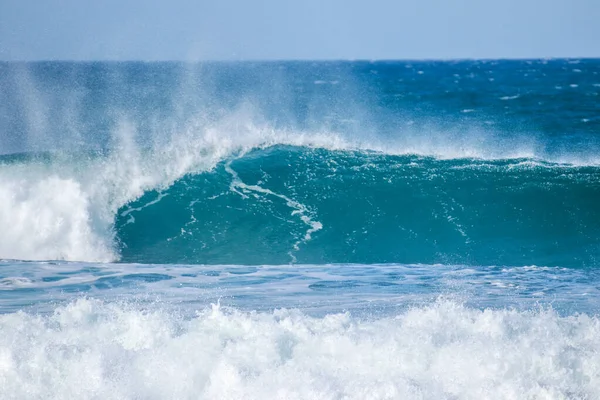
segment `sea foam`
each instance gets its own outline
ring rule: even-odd
[[[144,310],[130,304],[106,303],[89,299],[80,299],[44,316],[21,312],[0,316],[0,399],[162,399],[166,398],[225,399],[470,399],[598,398],[600,394],[600,319],[583,314],[563,318],[551,309],[532,311],[473,309],[451,301],[443,300],[384,318],[357,318],[348,313],[330,314],[320,318],[308,316],[297,310],[279,310],[264,313],[235,311],[214,305],[198,311],[196,317],[188,319],[152,307]]]

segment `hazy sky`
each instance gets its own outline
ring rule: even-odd
[[[163,1],[141,0],[0,0],[0,60],[74,59],[79,60],[164,60],[245,59],[396,59],[453,58],[600,57],[600,0],[258,0],[181,0]]]

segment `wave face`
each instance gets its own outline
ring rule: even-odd
[[[431,63],[222,63],[195,65],[168,63],[68,63],[0,64],[2,88],[0,151],[0,258],[27,260],[121,261],[148,263],[267,264],[296,263],[457,263],[471,265],[522,265],[595,266],[600,252],[600,210],[596,203],[600,190],[597,77],[600,66],[596,60],[550,61]]]
[[[600,198],[600,168],[563,166],[524,159],[491,161],[469,159],[447,160],[414,156],[398,156],[360,151],[340,151],[276,146],[265,150],[253,151],[241,158],[219,163],[211,172],[183,177],[166,190],[147,192],[139,199],[120,209],[117,215],[115,228],[122,247],[122,261],[160,263],[282,264],[292,262],[319,264],[336,262],[353,263],[410,262],[479,265],[555,265],[566,266],[593,265],[599,255],[600,210],[595,200]]]

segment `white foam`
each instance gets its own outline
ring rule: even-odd
[[[600,319],[585,315],[562,317],[551,310],[520,312],[512,310],[477,310],[443,299],[427,307],[415,308],[394,316],[368,320],[356,318],[347,313],[314,318],[293,310],[280,310],[270,313],[228,311],[216,306],[199,311],[195,318],[188,320],[157,310],[141,311],[129,306],[90,300],[78,300],[43,317],[21,312],[0,316],[0,399],[163,399],[167,398],[226,399],[415,399],[600,398]]]
[[[517,94],[518,95],[510,96],[504,96],[499,99],[504,100],[506,100],[504,101],[509,100],[517,99],[521,96]]]
[[[0,256],[4,258],[21,259],[72,259],[108,261],[115,257],[111,241],[112,236],[108,229],[110,221],[95,231],[89,194],[82,188],[81,183],[71,178],[62,178],[52,173],[44,174],[29,174],[23,171],[16,173],[19,168],[1,168],[0,173],[0,245]]]

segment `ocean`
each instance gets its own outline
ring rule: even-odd
[[[600,59],[550,59],[546,60],[219,62],[66,62],[0,63],[0,399],[600,399]]]

